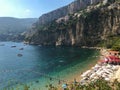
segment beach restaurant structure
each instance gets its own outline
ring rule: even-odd
[[[104,59],[99,62],[105,63],[116,64],[120,64],[120,59],[119,55],[120,55],[119,51],[115,51],[109,50],[108,53],[108,55],[104,57]]]
[[[119,57],[120,53],[119,51],[115,51],[109,50],[108,52],[110,56],[112,56]]]

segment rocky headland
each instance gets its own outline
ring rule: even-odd
[[[108,45],[106,46],[112,46],[110,45],[114,43],[110,43],[113,41],[115,42],[117,40],[113,40],[114,38],[115,36],[118,40],[119,39],[120,29],[120,4],[119,0],[93,0],[95,1],[94,3],[90,2],[92,0],[76,0],[76,1],[67,6],[67,11],[62,8],[60,8],[56,10],[41,16],[37,22],[33,24],[32,29],[26,33],[26,37],[25,41],[31,44],[45,45],[64,46],[92,46],[103,45],[104,43]],[[63,13],[66,12],[66,14]],[[60,15],[63,14],[65,15]],[[52,18],[55,17],[57,18]],[[111,39],[112,41],[109,40]],[[69,6],[69,10],[68,8]]]

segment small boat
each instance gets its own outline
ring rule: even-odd
[[[25,48],[21,48],[18,50],[23,50]]]
[[[11,47],[11,48],[15,48],[17,46],[14,45],[12,46]]]
[[[17,56],[22,57],[20,56],[24,56],[21,54],[17,54]]]

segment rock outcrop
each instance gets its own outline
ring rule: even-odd
[[[103,2],[105,3],[99,3],[95,5],[91,5],[84,9],[76,12],[72,14],[68,15],[67,19],[66,16],[61,18],[62,19],[58,18],[58,19],[48,23],[45,25],[38,24],[34,24],[32,30],[29,31],[26,35],[26,41],[30,43],[31,44],[51,45],[62,45],[75,46],[94,46],[96,45],[103,40],[105,40],[110,36],[116,35],[120,35],[120,2],[118,1],[117,1],[113,3],[109,3]],[[89,0],[85,0],[87,1]],[[50,15],[49,13],[48,15]],[[41,23],[41,20],[40,21]]]

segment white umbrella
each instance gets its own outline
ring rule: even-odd
[[[67,88],[67,86],[68,85],[64,84],[63,83],[62,88]]]

